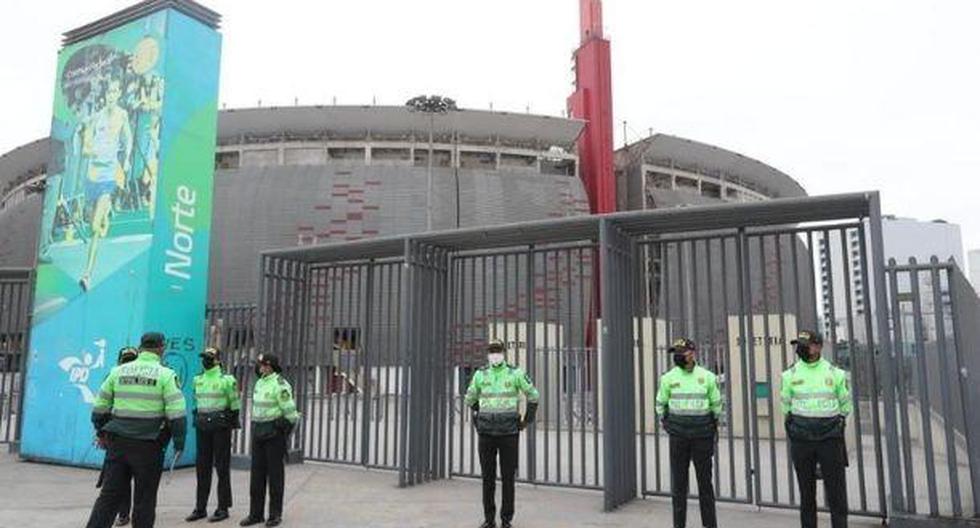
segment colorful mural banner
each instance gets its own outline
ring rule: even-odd
[[[89,417],[94,396],[124,346],[138,346],[140,336],[146,331],[161,331],[169,338],[163,361],[178,373],[186,395],[190,398],[190,380],[200,368],[198,354],[203,350],[221,37],[213,28],[174,9],[163,9],[62,49],[58,59],[49,163],[42,217],[21,446],[23,457],[78,465],[99,466],[104,453],[93,445],[94,430]],[[180,464],[194,461],[195,452],[192,433]]]

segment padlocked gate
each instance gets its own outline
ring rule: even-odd
[[[506,342],[510,361],[528,372],[542,394],[538,420],[522,437],[518,479],[530,483],[604,490],[607,510],[641,495],[667,495],[670,487],[666,437],[652,411],[658,378],[669,366],[665,350],[672,339],[685,335],[700,343],[700,360],[720,374],[726,404],[715,456],[714,477],[719,499],[771,507],[798,507],[798,494],[779,407],[780,374],[795,360],[788,341],[803,328],[824,332],[828,357],[850,372],[854,412],[847,426],[849,500],[853,514],[884,517],[890,513],[914,513],[920,492],[904,481],[918,466],[955,468],[969,478],[954,478],[955,485],[926,485],[928,512],[940,518],[960,518],[974,513],[974,452],[964,405],[949,405],[965,394],[959,386],[948,396],[935,384],[921,383],[913,406],[901,399],[904,380],[893,343],[900,320],[892,314],[894,298],[909,304],[886,280],[895,271],[884,264],[877,194],[870,193],[583,217],[289,249],[262,254],[258,334],[262,349],[285,358],[303,413],[302,433],[294,439],[307,459],[397,469],[402,486],[453,476],[468,477],[479,475],[472,422],[461,398],[472,375],[485,361],[483,349],[490,338]],[[976,344],[953,315],[974,305],[960,299],[940,327],[947,343],[925,367],[956,373],[947,360],[954,349],[961,365]],[[941,303],[956,296],[955,272],[936,291]],[[918,415],[918,436],[904,430],[913,409]],[[920,398],[932,390],[938,406]],[[938,433],[942,442],[924,443]]]

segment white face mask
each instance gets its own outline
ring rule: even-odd
[[[488,353],[488,360],[491,365],[498,365],[504,362],[504,353]]]

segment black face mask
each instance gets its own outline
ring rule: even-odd
[[[208,370],[212,368],[217,364],[215,360],[212,358],[204,357],[206,358],[202,358],[202,363],[204,370]]]
[[[795,351],[796,354],[802,361],[806,362],[810,362],[809,346],[804,344],[797,344]]]
[[[254,367],[254,372],[256,377],[260,377],[262,376],[260,364],[256,364]]]
[[[676,366],[683,368],[687,366],[686,353],[674,353],[673,356],[673,360]]]

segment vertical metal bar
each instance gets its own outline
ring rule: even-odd
[[[788,367],[787,354],[786,301],[786,292],[784,280],[783,253],[781,235],[775,236],[776,267],[778,271],[778,279],[777,286],[779,293],[779,336],[780,364],[781,372],[785,372]],[[788,240],[792,247],[794,293],[796,306],[796,320],[798,323],[801,306],[799,294],[797,251],[796,247],[797,241],[795,233],[788,233]],[[788,441],[784,441],[784,454],[786,461],[786,479],[787,491],[790,505],[795,505],[795,488],[793,482],[793,474],[791,455]]]
[[[807,232],[807,246],[810,253],[809,264],[810,292],[814,293],[814,300],[815,304],[813,313],[807,322],[808,324],[802,328],[809,327],[817,331],[819,315],[819,305],[816,305],[818,297],[818,291],[816,281],[817,266],[821,263],[819,248],[815,248],[814,243],[814,231],[811,230]],[[817,260],[816,264],[814,261],[815,256]]]
[[[903,456],[905,483],[908,500],[905,505],[908,510],[898,510],[916,514],[917,507],[911,449],[909,444],[911,440],[909,422],[908,392],[905,386],[905,374],[904,343],[898,285],[898,272],[894,269],[896,261],[890,260],[890,280],[892,308],[892,321],[895,338],[895,361],[898,366],[897,385],[901,424],[901,448]],[[902,474],[900,465],[890,465],[895,473]],[[893,496],[896,491],[892,487]],[[886,413],[888,408],[886,400]]]
[[[362,267],[365,276],[364,306],[362,310],[364,315],[364,329],[361,333],[363,338],[363,351],[362,366],[359,375],[362,387],[362,412],[361,443],[360,464],[365,465],[369,464],[370,442],[370,429],[371,425],[370,410],[372,386],[371,381],[371,370],[374,364],[371,359],[374,343],[372,338],[374,321],[374,260],[372,259]]]
[[[460,424],[465,410],[459,391],[458,383],[453,383],[462,372],[463,361],[459,352],[459,326],[464,318],[458,312],[461,305],[459,301],[462,284],[460,280],[460,271],[463,260],[455,258],[451,260],[449,282],[450,319],[449,324],[449,358],[444,368],[449,369],[449,384],[448,395],[450,406],[448,417],[447,431],[449,436],[447,443],[448,452],[449,474],[453,472],[452,462],[455,454],[455,447],[454,430],[456,419],[456,409],[460,408]]]
[[[699,315],[699,294],[698,281],[699,271],[697,251],[698,240],[693,238],[690,242],[691,268],[690,277],[691,289],[690,287],[691,296],[691,304],[692,324],[689,331],[693,340],[701,346],[703,340]]]
[[[677,258],[678,296],[678,307],[680,322],[681,333],[683,337],[687,337],[691,331],[689,323],[686,302],[686,298],[688,290],[687,278],[685,274],[685,246],[683,241],[676,242],[677,252]]]
[[[598,347],[589,350],[589,357],[591,364],[589,371],[592,387],[592,465],[596,468],[593,472],[592,483],[596,486],[605,481],[601,469],[601,462],[599,456],[599,428],[603,418],[599,410],[599,395],[602,388],[599,382],[599,354]],[[593,335],[599,336],[596,318],[591,315],[599,313],[599,297],[597,289],[599,282],[599,257],[598,245],[594,245],[589,252],[592,265],[589,269],[590,273],[589,290],[589,298],[590,312],[588,323]]]
[[[534,245],[529,246],[525,255],[526,263],[525,292],[526,298],[526,311],[525,336],[528,374],[537,382],[536,357],[537,347],[536,332],[537,328],[535,290],[535,260]],[[527,478],[531,482],[536,482],[536,440],[537,422],[529,425],[525,439],[527,452],[526,463]]]
[[[734,428],[732,381],[733,366],[735,363],[732,359],[730,322],[729,289],[728,257],[727,252],[728,238],[720,238],[720,252],[722,289],[721,287],[724,318],[726,371],[725,375],[726,405],[728,437],[730,496],[733,500],[737,498],[737,483],[735,465]],[[747,439],[747,432],[742,435]],[[746,409],[743,408],[743,416]]]
[[[962,510],[958,472],[957,455],[957,446],[955,440],[954,424],[950,383],[940,382],[947,457],[947,471],[949,478],[953,516],[962,517]],[[940,380],[948,380],[951,372],[947,355],[946,340],[946,324],[941,290],[940,263],[936,257],[932,257],[930,268],[933,297],[933,307],[936,332],[936,345],[941,367]],[[949,287],[950,298],[952,298],[953,281],[951,276],[947,270],[947,283]]]
[[[552,372],[550,366],[551,349],[550,345],[551,335],[551,324],[549,316],[551,300],[551,287],[549,277],[549,251],[542,252],[543,268],[544,300],[544,319],[545,323],[544,334],[545,341],[544,356],[544,402],[544,431],[545,435],[544,442],[544,482],[549,481],[550,471],[550,440],[551,434],[550,417],[550,409],[552,405],[550,398],[550,382]]]
[[[660,367],[659,330],[658,326],[661,312],[660,307],[661,298],[666,305],[668,295],[661,292],[667,292],[669,278],[667,274],[667,261],[666,244],[662,242],[657,242],[657,248],[659,272],[656,278],[655,297],[652,301],[653,312],[652,321],[652,343],[653,393],[655,398],[659,389],[660,377]],[[653,421],[654,431],[653,437],[654,447],[654,468],[655,491],[662,492],[661,471],[660,436],[660,418],[655,416]],[[665,333],[667,327],[665,317]]]
[[[639,297],[642,303],[640,320],[636,332],[637,338],[639,381],[638,379],[639,389],[636,398],[639,404],[640,434],[640,461],[641,495],[647,491],[647,451],[646,444],[648,433],[646,426],[646,411],[647,405],[645,376],[646,378],[645,361],[646,350],[645,343],[645,324],[649,316],[649,289],[646,285],[649,279],[645,263],[648,262],[649,246],[645,244],[642,248],[643,274],[640,283],[644,286]]]
[[[885,263],[883,251],[883,240],[881,220],[880,198],[877,193],[869,193],[868,198],[868,219],[871,239],[872,265],[874,272],[876,319],[882,356],[885,358],[882,365],[885,411],[889,465],[894,470],[889,472],[889,476],[893,511],[902,511],[904,506],[904,496],[902,491],[898,457],[898,437],[896,425],[895,398],[895,374],[892,363],[887,359],[892,357],[891,342],[888,335],[888,316],[886,307],[888,306],[885,278]]]
[[[400,406],[401,419],[399,439],[400,461],[399,486],[405,487],[414,483],[413,475],[411,471],[412,465],[409,459],[409,393],[414,387],[410,387],[410,373],[413,367],[411,360],[412,338],[412,330],[414,311],[412,303],[414,286],[413,267],[415,256],[414,245],[411,239],[405,239],[403,285],[407,291],[400,297],[401,309],[400,349],[402,358],[402,376]]]
[[[779,503],[778,482],[776,463],[775,432],[775,412],[773,399],[772,382],[773,378],[772,369],[769,288],[769,278],[768,261],[766,251],[766,237],[763,235],[758,237],[760,254],[761,283],[763,311],[763,347],[765,358],[765,378],[769,388],[768,395],[766,399],[769,427],[769,461],[772,495],[773,503]],[[761,460],[757,463],[761,466]],[[753,388],[757,385],[753,383]],[[761,497],[761,487],[759,493]]]
[[[919,269],[914,258],[908,261],[913,268],[911,272],[911,287],[913,300],[914,331],[916,344],[915,351],[918,367],[919,405],[922,425],[925,454],[925,462],[927,473],[928,493],[931,516],[938,516],[939,511],[935,469],[935,453],[933,444],[932,431],[931,400],[928,387],[928,369],[925,356],[925,341],[919,282]]]
[[[586,445],[587,409],[588,403],[586,397],[588,383],[587,372],[589,367],[586,338],[587,317],[585,313],[585,276],[584,272],[585,264],[585,249],[580,247],[578,251],[578,281],[579,313],[580,345],[579,349],[580,357],[580,373],[577,377],[581,380],[580,397],[580,467],[581,475],[580,482],[582,486],[586,486]]]
[[[847,333],[847,348],[849,356],[849,368],[852,374],[851,393],[854,411],[855,435],[855,442],[858,466],[859,498],[862,512],[867,510],[867,498],[865,474],[860,396],[862,388],[862,383],[853,383],[859,364],[857,360],[858,352],[856,348],[855,329],[852,296],[852,279],[850,265],[851,260],[849,250],[846,230],[842,228],[839,232],[843,265],[843,286],[845,294],[845,302]]]
[[[824,294],[824,301],[828,307],[827,317],[829,321],[829,335],[832,348],[832,360],[834,364],[838,364],[838,351],[836,305],[834,282],[833,262],[830,230],[823,230],[822,249],[826,249],[826,269],[824,277],[827,285],[827,290]],[[842,255],[845,259],[847,255]]]
[[[394,349],[395,382],[394,413],[393,433],[394,437],[394,451],[392,455],[393,464],[399,467],[403,465],[404,444],[406,440],[402,424],[405,420],[402,401],[407,393],[407,387],[405,383],[405,376],[406,350],[403,338],[405,315],[404,294],[406,283],[408,257],[406,253],[400,262],[392,263],[392,270],[397,285],[395,291],[393,308],[395,312],[395,329],[393,333]]]
[[[702,349],[707,348],[711,350],[711,355],[714,359],[713,371],[717,376],[721,370],[721,362],[718,356],[719,347],[716,342],[716,319],[712,262],[713,262],[713,238],[708,238],[704,240],[705,250],[705,270],[707,301],[707,336],[708,346],[701,342]],[[720,447],[719,435],[716,434],[714,444],[713,456],[714,476],[714,491],[719,495],[721,488]],[[722,403],[727,406],[727,402]]]
[[[968,413],[970,408],[970,398],[967,393],[969,373],[964,362],[964,350],[968,345],[962,325],[964,315],[976,317],[976,299],[969,296],[973,293],[966,280],[959,274],[959,270],[954,265],[949,272],[951,307],[951,320],[953,332],[952,338],[955,355],[957,374],[957,381],[960,391],[960,401],[965,427],[964,435],[966,440],[967,454],[973,503],[973,517],[980,517],[980,468],[976,467],[980,459],[975,452],[976,444],[976,422]],[[972,314],[964,314],[970,307],[963,304],[969,304],[974,300]],[[967,324],[975,319],[968,319]]]
[[[338,288],[338,283],[342,281],[342,276],[338,276],[342,271],[342,267],[332,266],[326,269],[329,273],[328,285],[330,298],[330,316],[328,330],[326,338],[328,346],[329,364],[327,371],[327,421],[325,425],[326,439],[326,452],[324,458],[328,460],[337,460],[337,447],[339,443],[339,399],[335,393],[335,383],[340,373],[340,368],[339,364],[340,354],[337,348],[337,337],[339,329],[337,324],[339,316],[338,311],[338,299],[342,299],[342,288]],[[335,429],[331,435],[331,425]],[[335,414],[335,399],[337,405]]]
[[[741,356],[740,365],[744,378],[754,379],[754,374],[750,369],[748,358],[754,354],[754,342],[751,325],[752,314],[750,305],[746,305],[747,299],[751,304],[751,295],[746,293],[748,287],[746,278],[747,270],[751,268],[747,253],[748,249],[744,228],[739,228],[735,241],[739,302],[739,325]],[[753,475],[757,472],[753,468],[753,458],[750,450],[753,446],[757,447],[752,434],[752,426],[749,419],[756,417],[754,401],[754,384],[751,380],[749,384],[745,384],[742,392],[743,400],[743,436],[744,458],[746,466],[745,483],[748,501],[753,503],[757,486],[753,487]],[[750,401],[750,391],[753,395]],[[758,461],[758,454],[754,460]]]
[[[566,285],[565,289],[567,308],[567,314],[566,318],[567,326],[564,331],[564,336],[565,373],[564,392],[567,399],[566,403],[567,417],[567,437],[568,447],[567,451],[568,463],[568,483],[572,484],[574,480],[573,439],[574,420],[573,415],[574,389],[573,380],[574,366],[571,360],[572,349],[570,345],[573,326],[572,319],[572,268],[571,249],[564,250],[566,271]]]
[[[858,235],[860,247],[861,277],[862,277],[866,336],[868,352],[867,357],[867,368],[871,378],[871,397],[872,427],[874,446],[879,510],[883,517],[886,515],[887,505],[885,487],[884,465],[882,452],[879,407],[879,394],[880,388],[875,361],[876,349],[872,318],[872,303],[870,287],[871,282],[868,267],[868,248],[865,230],[865,222],[861,221],[858,228]],[[885,356],[885,361],[890,361],[891,357]],[[879,288],[885,288],[884,284],[879,284]],[[888,310],[884,306],[877,310]],[[896,472],[899,466],[892,466]],[[893,386],[887,389],[894,391]],[[881,331],[887,332],[887,328]]]

